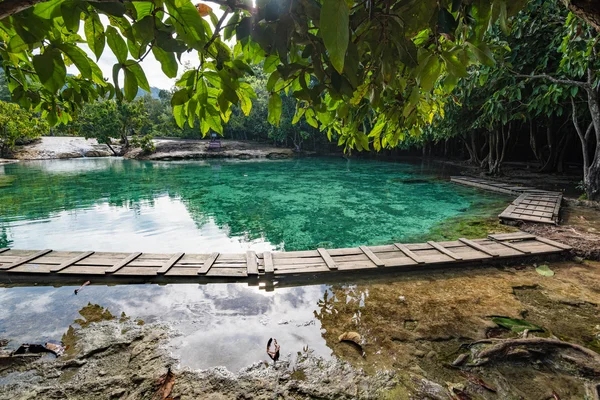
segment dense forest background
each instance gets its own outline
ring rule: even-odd
[[[598,180],[599,167],[593,163],[597,158],[600,117],[598,97],[600,63],[597,56],[598,33],[555,0],[531,0],[526,8],[510,21],[510,25],[497,24],[488,34],[489,51],[479,55],[482,63],[468,68],[464,77],[450,83],[456,86],[450,99],[443,98],[444,108],[418,136],[402,131],[398,147],[380,151],[386,155],[403,153],[450,157],[468,161],[490,174],[501,174],[503,164],[509,160],[534,163],[541,172],[562,172],[570,165],[583,171],[582,190],[588,181]],[[10,143],[15,144],[40,134],[53,135],[79,135],[107,143],[119,139],[127,145],[143,146],[152,152],[152,137],[203,138],[198,126],[179,128],[175,122],[172,109],[174,89],[154,91],[153,95],[142,92],[130,104],[107,100],[87,103],[71,122],[50,129],[27,112],[18,115],[35,122],[35,129],[26,132],[21,126],[11,140],[0,139],[6,153]],[[247,117],[237,105],[220,134],[227,139],[258,141],[296,149],[330,153],[343,150],[337,147],[337,139],[319,131],[317,121],[309,115],[299,121],[295,120],[296,100],[291,96],[283,96],[282,117],[278,127],[268,122],[268,76],[259,68],[255,68],[254,75],[247,80],[258,95],[252,101],[250,113]],[[3,84],[0,90],[0,99],[8,103],[12,97]],[[4,136],[15,129],[0,121]],[[365,126],[364,131],[374,131],[373,127]]]

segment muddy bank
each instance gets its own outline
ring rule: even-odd
[[[129,150],[123,157],[145,160],[177,160],[194,159],[217,158],[236,158],[241,159],[264,158],[288,158],[294,155],[291,149],[275,147],[254,142],[247,142],[228,140],[221,140],[221,148],[209,149],[209,140],[173,139],[155,139],[154,143],[156,147],[156,151],[150,154],[145,154],[138,148]]]

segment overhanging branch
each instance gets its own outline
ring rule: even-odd
[[[586,82],[577,81],[573,80],[559,79],[547,74],[531,75],[527,75],[515,73],[516,77],[532,79],[543,79],[548,80],[554,83],[580,87],[586,90],[591,86]]]

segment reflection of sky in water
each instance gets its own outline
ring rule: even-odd
[[[162,286],[155,285],[88,286],[77,297],[73,293],[74,287],[26,287],[0,288],[0,302],[2,309],[0,316],[0,338],[10,339],[13,347],[25,342],[42,343],[47,340],[60,341],[62,335],[79,315],[78,311],[89,302],[107,307],[116,316],[123,312],[133,318],[140,318],[146,322],[168,322],[179,334],[171,340],[171,349],[185,367],[204,368],[223,365],[234,372],[254,362],[268,359],[265,351],[267,339],[274,336],[282,347],[282,357],[301,351],[307,345],[321,356],[329,357],[331,353],[321,335],[321,324],[313,315],[318,300],[324,295],[325,286],[311,286],[292,288],[282,288],[268,293],[244,284],[220,284],[204,285],[180,284]]]
[[[118,207],[103,203],[88,208],[60,212],[49,219],[14,222],[11,226],[11,234],[15,239],[13,248],[35,249],[40,248],[51,248],[55,250],[74,250],[162,252],[166,253],[182,249],[188,252],[209,253],[214,251],[225,252],[236,252],[252,249],[258,251],[272,250],[273,246],[260,239],[248,240],[242,236],[231,236],[227,226],[221,227],[217,226],[212,217],[208,217],[202,225],[198,225],[191,217],[186,207],[179,199],[162,196],[149,201],[142,201],[129,207]]]

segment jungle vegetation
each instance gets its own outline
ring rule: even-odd
[[[346,151],[377,150],[416,145],[427,147],[457,136],[463,143],[472,162],[480,164],[491,173],[499,173],[512,141],[527,132],[533,153],[546,170],[559,169],[567,141],[578,140],[583,163],[583,185],[589,198],[600,198],[600,113],[598,105],[598,11],[592,0],[507,1],[503,0],[364,0],[258,0],[255,7],[248,1],[211,0],[221,8],[219,17],[205,4],[194,5],[190,0],[114,1],[57,0],[20,2],[7,0],[0,3],[0,55],[13,101],[40,114],[50,125],[90,123],[115,110],[134,114],[160,105],[149,99],[134,101],[139,89],[151,90],[139,61],[153,54],[167,76],[177,78],[174,91],[159,100],[164,109],[171,107],[173,118],[155,118],[154,127],[174,123],[181,131],[186,126],[205,134],[212,130],[221,134],[237,115],[250,115],[254,107],[266,109],[266,121],[275,128],[282,127],[282,115],[305,124],[306,129],[291,128],[301,136],[317,128],[323,136],[343,147]],[[120,136],[126,143],[128,131],[150,129],[134,117],[129,121],[114,119],[110,131],[95,133],[98,138]],[[95,63],[108,48],[119,61],[113,66],[112,83]],[[189,50],[198,55],[198,66],[181,72],[178,57]],[[94,54],[93,60],[77,46],[86,42]],[[66,65],[76,65],[80,75],[66,75]],[[266,127],[267,137],[275,137],[280,132]],[[90,106],[96,99],[108,99]]]

